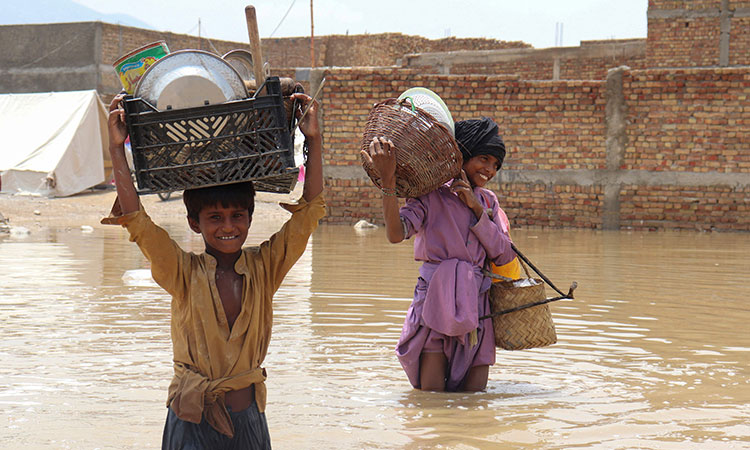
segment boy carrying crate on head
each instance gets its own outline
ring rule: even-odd
[[[310,109],[299,125],[308,145],[308,157],[302,198],[295,205],[281,205],[293,214],[280,230],[256,248],[243,248],[252,219],[255,193],[252,182],[247,182],[185,190],[184,197],[190,229],[203,236],[206,249],[204,253],[196,254],[183,251],[164,230],[153,223],[140,204],[125,156],[123,144],[127,136],[121,95],[114,98],[109,109],[109,145],[117,190],[120,214],[115,214],[114,221],[126,228],[150,263],[153,279],[171,295],[171,332],[173,348],[174,376],[168,390],[168,411],[161,449],[201,448],[206,449],[270,449],[270,437],[264,412],[266,400],[265,371],[261,366],[268,348],[272,323],[272,298],[287,273],[305,250],[309,237],[325,214],[322,175],[322,144],[317,102],[305,94],[297,93],[292,96],[305,108],[309,105]]]

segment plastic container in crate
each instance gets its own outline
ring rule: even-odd
[[[285,110],[279,78],[270,76],[265,83],[267,95],[219,104],[175,110],[159,111],[143,99],[126,96],[123,103],[133,156],[135,175],[139,194],[166,192],[244,181],[253,181],[257,191],[288,193],[295,187],[299,170],[294,163],[294,142]]]

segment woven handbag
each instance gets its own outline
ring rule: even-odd
[[[548,346],[557,342],[556,332],[548,304],[543,304],[509,312],[504,312],[526,305],[546,300],[544,281],[540,279],[530,277],[526,265],[521,262],[528,278],[521,278],[517,280],[502,280],[494,282],[491,287],[489,297],[496,346],[506,350],[518,350]]]
[[[573,281],[566,295],[555,285],[511,242],[511,248],[516,254],[527,277],[515,280],[484,270],[485,275],[498,281],[493,282],[489,292],[490,314],[480,317],[480,320],[492,318],[496,346],[508,350],[520,350],[551,345],[558,342],[548,303],[559,300],[574,298],[573,293],[577,286],[577,282]],[[545,282],[558,293],[558,297],[546,298],[544,290]],[[530,276],[527,264],[539,275],[541,280]]]
[[[368,117],[360,149],[367,152],[373,137],[383,137],[391,140],[396,150],[396,196],[404,198],[413,198],[429,193],[460,174],[463,162],[460,150],[449,129],[424,110],[411,104],[409,97],[401,100],[389,99],[374,105]],[[363,168],[376,186],[382,188],[380,177],[375,168],[362,157]]]

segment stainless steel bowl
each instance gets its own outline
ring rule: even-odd
[[[236,69],[242,78],[246,81],[255,80],[252,53],[243,49],[236,49],[228,52],[221,57]]]
[[[161,111],[173,109],[180,109],[221,103],[247,98],[248,94],[242,78],[234,67],[217,55],[202,50],[182,50],[171,53],[159,60],[147,69],[137,84],[134,95],[143,99]]]

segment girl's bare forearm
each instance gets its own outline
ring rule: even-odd
[[[386,235],[389,242],[394,243],[398,243],[404,240],[405,236],[399,213],[399,207],[397,197],[393,196],[384,196],[383,203],[384,219],[386,227]]]

